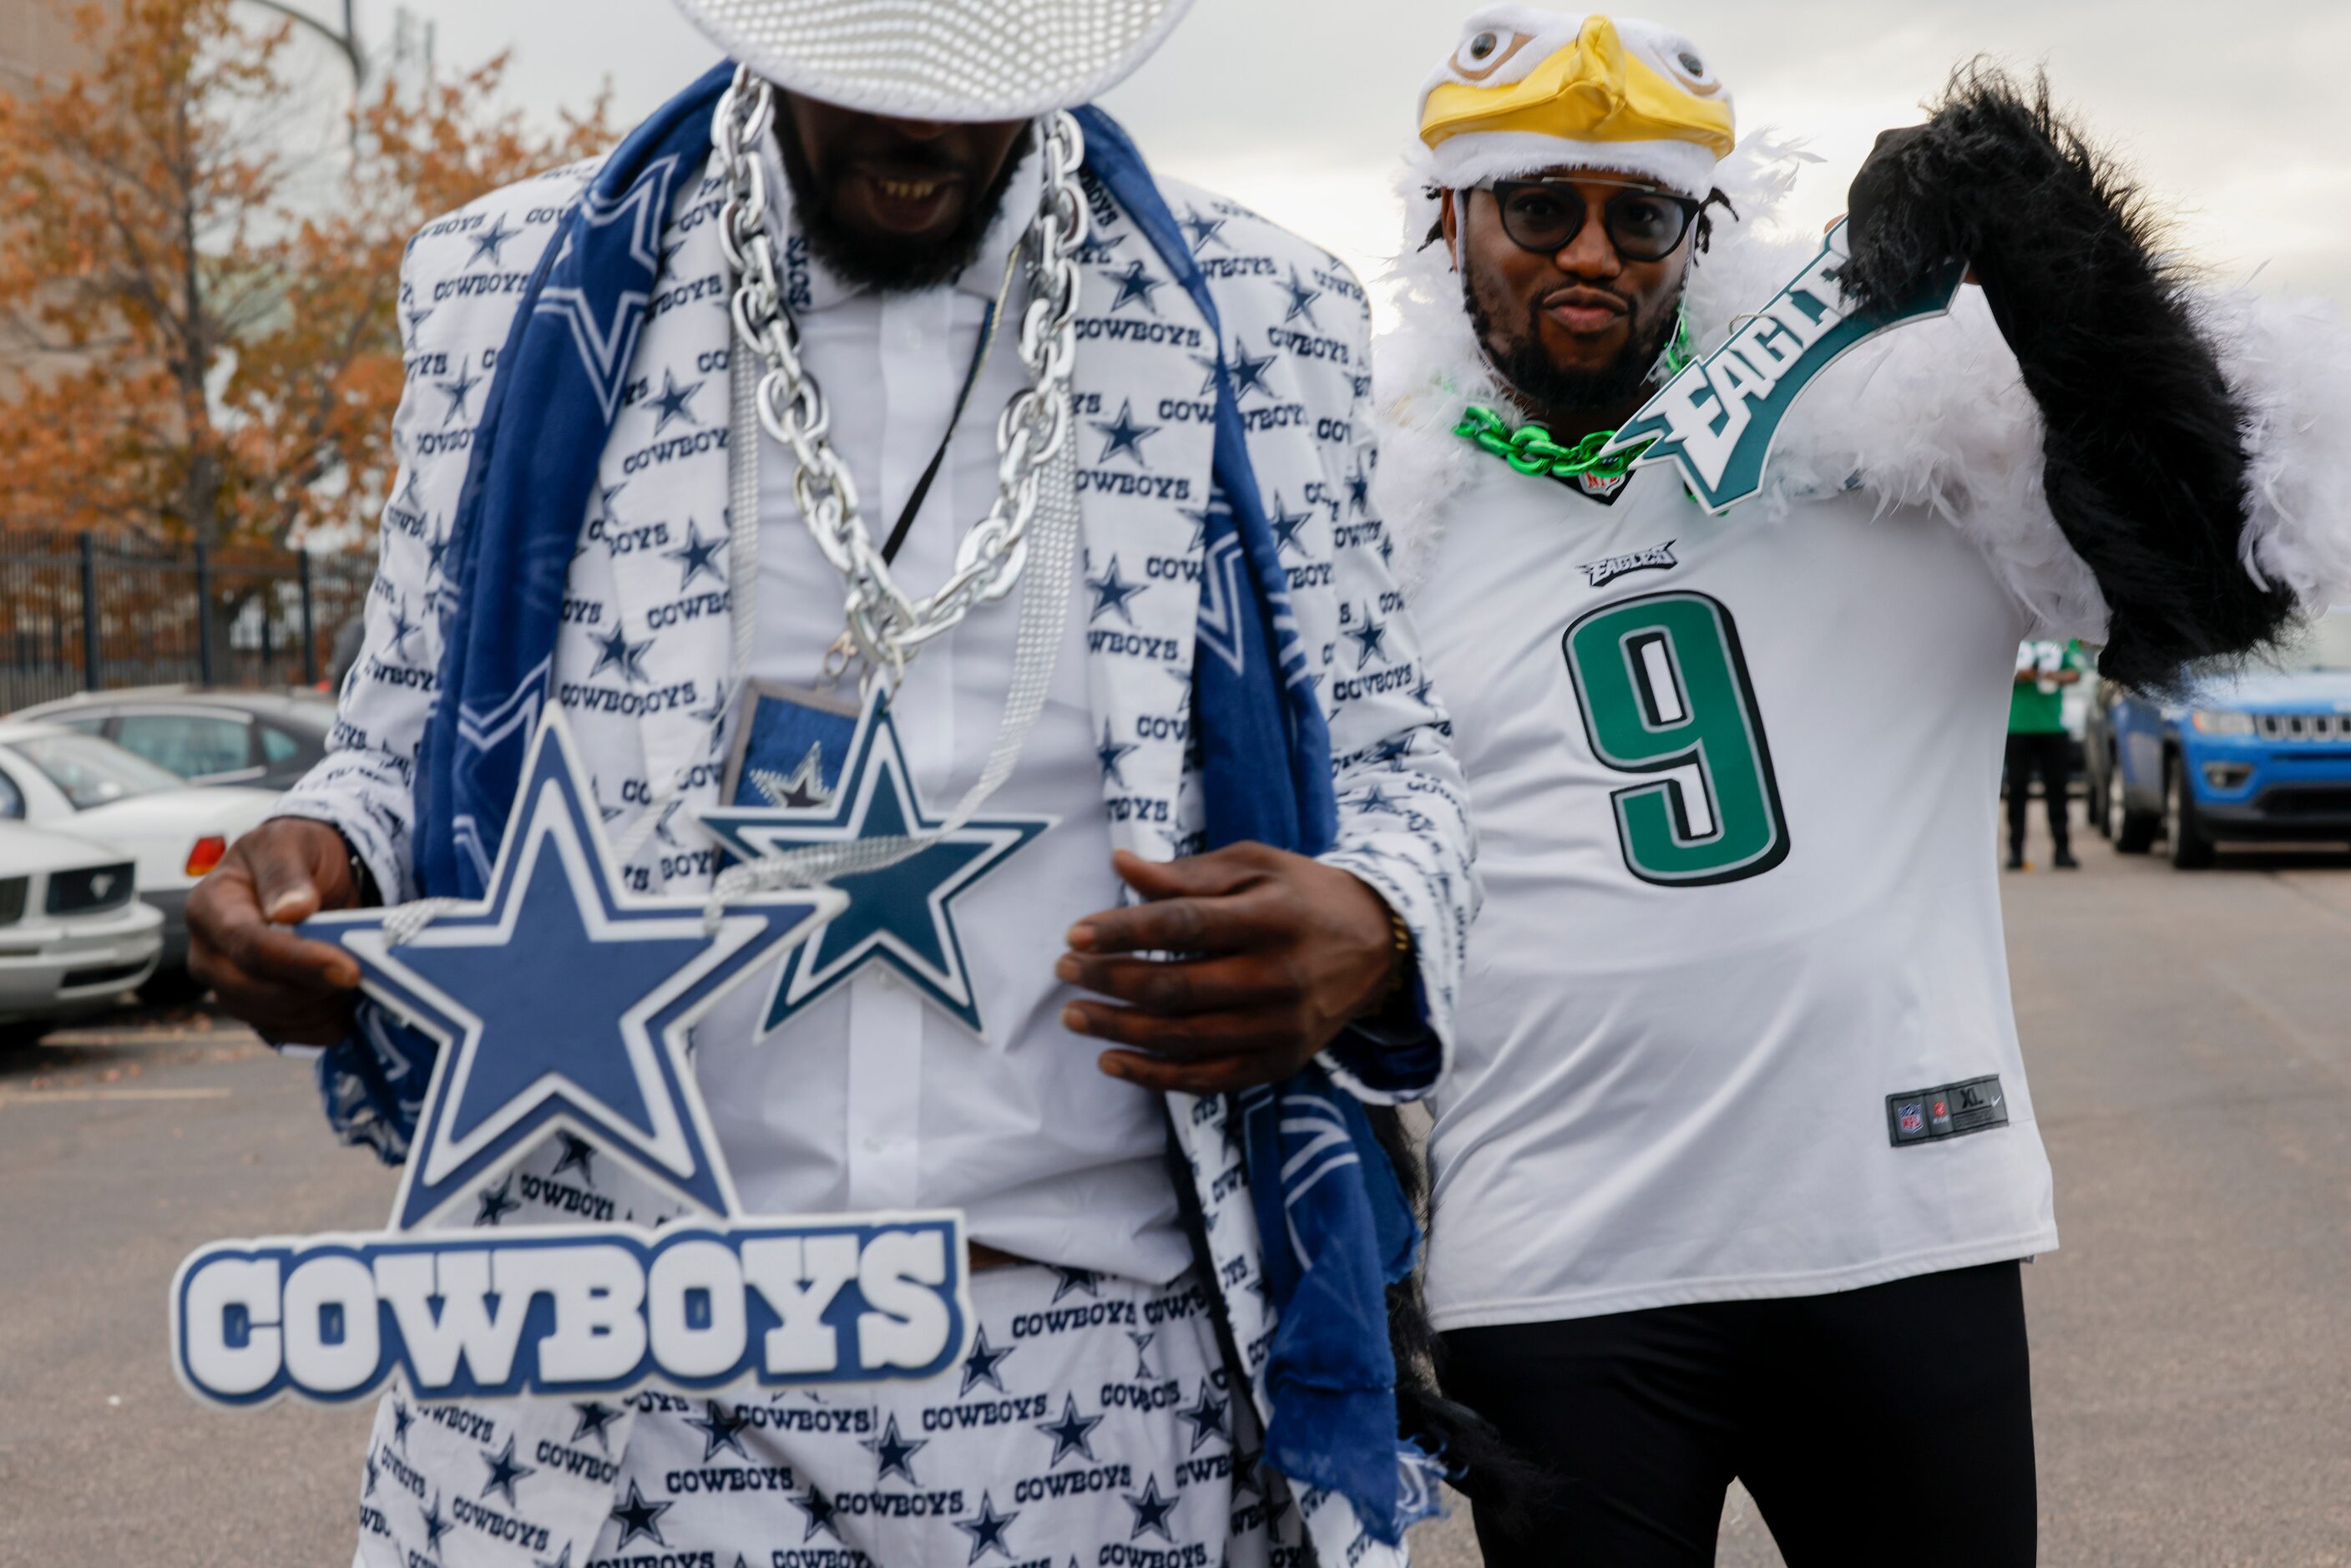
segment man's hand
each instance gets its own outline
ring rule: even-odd
[[[1072,927],[1056,973],[1062,980],[1134,1005],[1123,1008],[1092,1000],[1072,1002],[1061,1013],[1065,1028],[1120,1045],[1098,1058],[1104,1073],[1147,1088],[1207,1094],[1282,1081],[1303,1068],[1346,1024],[1380,1008],[1398,962],[1387,905],[1367,885],[1345,871],[1253,842],[1162,864],[1119,851],[1113,869],[1148,902],[1088,915]],[[1134,956],[1153,951],[1178,955],[1163,960]]]
[[[225,1009],[274,1041],[329,1045],[348,1034],[360,973],[356,960],[338,947],[299,938],[286,928],[325,910],[355,907],[360,900],[345,841],[334,828],[319,821],[276,817],[236,840],[218,867],[197,886],[187,905],[191,974],[216,992]]]

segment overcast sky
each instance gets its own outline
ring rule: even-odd
[[[1639,11],[1693,37],[1734,92],[1741,133],[1767,126],[1808,136],[1825,162],[1798,187],[1799,216],[1822,219],[1840,209],[1843,187],[1878,129],[1909,121],[1954,65],[1980,52],[2023,68],[2045,63],[2057,91],[2179,215],[2188,246],[2223,278],[2263,269],[2263,285],[2325,293],[2351,305],[2351,122],[2341,105],[2343,70],[2351,58],[2351,5],[2340,0],[2237,0],[2226,6],[2149,0],[1645,0]],[[1420,81],[1450,47],[1474,0],[1201,0],[1163,51],[1107,99],[1159,169],[1220,189],[1375,271],[1397,242],[1391,178]],[[623,123],[649,110],[716,57],[667,0],[408,0],[409,9],[435,22],[440,61],[467,65],[511,47],[515,97],[528,108],[580,105],[609,77]],[[364,26],[389,30],[393,0],[360,0]]]

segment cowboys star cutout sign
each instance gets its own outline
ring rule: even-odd
[[[387,1234],[220,1242],[191,1255],[175,1277],[171,1301],[175,1367],[198,1398],[241,1406],[290,1394],[335,1402],[364,1397],[398,1374],[419,1398],[624,1394],[650,1381],[694,1388],[929,1377],[962,1358],[969,1316],[961,1215],[951,1211],[758,1219],[743,1216],[689,1062],[689,1030],[726,993],[853,909],[843,892],[812,887],[714,903],[624,894],[592,790],[556,709],[538,728],[484,899],[439,908],[429,921],[381,908],[320,915],[301,932],[352,954],[369,995],[441,1045]],[[620,1163],[661,1194],[706,1216],[649,1231],[628,1224],[451,1229],[482,1215],[524,1156],[549,1140]]]

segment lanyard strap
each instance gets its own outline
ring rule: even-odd
[[[885,564],[893,564],[946,456],[955,434],[973,395],[993,346],[998,324],[1002,319],[1020,251],[1016,245],[1008,256],[1006,269],[997,298],[987,308],[979,340],[946,431],[880,551]]]

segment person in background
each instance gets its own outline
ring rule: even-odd
[[[2069,816],[2070,753],[2063,719],[2064,689],[2080,683],[2085,663],[2079,642],[2041,640],[2020,643],[2010,710],[2005,758],[2009,841],[2008,871],[2031,870],[2024,854],[2032,775],[2038,771],[2045,794],[2054,869],[2070,870],[2080,866],[2070,848]]]

